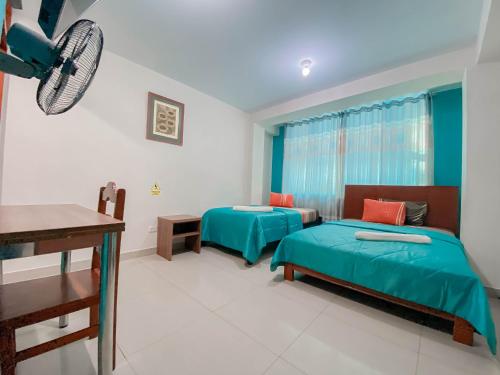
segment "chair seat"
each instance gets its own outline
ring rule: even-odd
[[[17,328],[33,324],[99,304],[99,274],[90,270],[83,270],[44,278],[4,285],[0,285],[0,327]]]

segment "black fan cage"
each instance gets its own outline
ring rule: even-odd
[[[68,29],[59,40],[56,47],[59,53],[56,64],[47,75],[40,82],[37,93],[37,102],[40,108],[48,115],[60,114],[69,110],[81,99],[92,81],[100,61],[103,45],[103,33],[97,24],[89,20],[79,20]],[[67,68],[72,66],[72,70]]]

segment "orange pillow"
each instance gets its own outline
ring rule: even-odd
[[[291,194],[282,194],[270,192],[270,206],[283,207],[293,208],[294,207],[293,202],[293,195]]]
[[[405,224],[406,210],[405,202],[391,202],[368,199],[364,199],[363,221],[379,223],[395,225],[400,226]]]

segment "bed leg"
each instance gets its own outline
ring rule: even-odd
[[[458,317],[455,317],[453,329],[453,340],[460,343],[470,346],[474,345],[473,344],[473,339],[474,329],[470,323],[463,319]]]
[[[290,264],[285,264],[284,269],[284,276],[285,280],[290,281],[294,281],[294,269],[292,265]]]

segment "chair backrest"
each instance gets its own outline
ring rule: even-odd
[[[100,188],[98,203],[98,212],[103,214],[107,214],[107,203],[110,202],[114,203],[114,208],[113,217],[119,220],[123,220],[124,214],[125,199],[126,193],[125,189],[117,189],[115,182],[108,182],[106,186]]]
[[[124,215],[124,211],[126,191],[125,189],[117,189],[115,182],[108,182],[106,186],[100,188],[98,200],[98,207],[97,211],[102,214],[107,214],[107,203],[110,202],[114,203],[114,208],[113,217],[119,220],[123,220]],[[100,265],[100,257],[98,249],[94,247],[92,257],[92,269],[98,269]],[[116,247],[117,253],[117,260],[119,257],[121,246],[121,233],[118,233],[117,238],[117,243]]]

